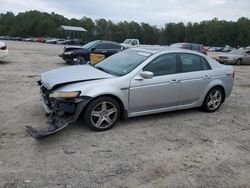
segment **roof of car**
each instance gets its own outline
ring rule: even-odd
[[[145,46],[147,47],[143,47],[131,48],[130,49],[138,51],[143,52],[154,54],[165,51],[168,52],[176,52],[191,53],[200,55],[204,55],[202,53],[191,50],[179,48],[177,48],[166,46]]]
[[[97,40],[95,41],[101,43],[101,42],[105,43],[116,44],[121,45],[118,43],[113,41],[103,40]]]
[[[179,43],[174,43],[170,45],[174,45],[177,44],[182,45],[186,44],[195,45],[202,46],[202,44],[195,43],[181,42]]]

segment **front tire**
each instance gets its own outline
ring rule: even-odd
[[[219,108],[223,101],[224,95],[224,94],[221,88],[217,87],[213,88],[207,93],[207,94],[205,98],[202,106],[205,111],[208,112],[214,112],[219,109]]]
[[[101,97],[92,101],[87,107],[86,111],[84,112],[83,119],[87,126],[96,131],[103,131],[111,129],[119,119],[120,117],[120,113],[121,111],[119,103],[114,99],[110,97]]]
[[[75,65],[83,64],[85,62],[86,58],[83,56],[79,54],[78,55],[77,54],[75,58],[73,58],[73,61]]]
[[[237,59],[236,64],[237,65],[241,65],[242,63],[242,59]]]

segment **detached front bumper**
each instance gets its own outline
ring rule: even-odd
[[[48,128],[40,130],[37,130],[29,126],[26,127],[26,129],[33,137],[38,138],[50,135],[57,132],[61,130],[71,123],[75,122],[77,120],[83,109],[88,103],[91,99],[91,97],[80,97],[72,99],[64,100],[49,99],[49,91],[43,86],[41,86],[40,98],[42,102],[44,108],[48,116]]]

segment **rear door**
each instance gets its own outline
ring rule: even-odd
[[[198,101],[202,95],[205,89],[209,83],[212,75],[211,68],[210,66],[204,57],[198,55],[187,53],[179,53],[178,56],[180,62],[181,70],[182,73],[180,79],[179,77],[180,83],[180,93],[178,103],[178,105],[187,105],[192,104]]]

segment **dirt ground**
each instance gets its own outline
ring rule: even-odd
[[[166,113],[135,118],[119,122],[112,130],[105,132],[94,132],[85,127],[80,120],[76,123],[69,126],[57,134],[38,140],[31,137],[25,130],[25,126],[46,127],[46,117],[38,96],[39,90],[36,82],[42,72],[67,65],[57,56],[62,51],[63,46],[24,42],[14,42],[8,41],[9,57],[6,62],[0,62],[0,187],[9,188],[33,187],[37,188],[72,187],[86,187],[93,188],[98,187],[137,188],[152,187],[156,188],[169,187],[250,187],[250,66],[235,66],[236,76],[233,92],[217,112],[213,113],[206,113],[196,109]]]

